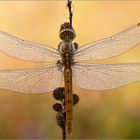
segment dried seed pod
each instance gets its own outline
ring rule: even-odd
[[[53,109],[58,112],[62,112],[63,108],[61,104],[60,103],[56,103],[53,105]]]
[[[73,95],[73,105],[76,105],[78,103],[79,99],[78,95],[74,94]]]
[[[57,123],[62,129],[65,129],[65,115],[62,113],[57,113],[56,117]]]
[[[58,87],[60,88],[55,89],[53,93],[53,97],[57,100],[58,100],[62,101],[64,98],[64,90],[66,90],[62,87]]]

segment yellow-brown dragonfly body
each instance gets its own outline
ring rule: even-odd
[[[59,66],[64,67],[64,73],[65,91],[65,104],[66,122],[66,130],[68,134],[71,134],[72,132],[72,128],[73,110],[73,99],[72,82],[72,70],[71,66],[73,66],[74,65],[73,54],[77,48],[76,47],[76,43],[74,44],[73,45],[72,41],[76,36],[75,32],[72,27],[71,27],[69,23],[65,23],[61,25],[60,33],[60,37],[62,40],[63,41],[59,44],[58,48],[61,54],[61,58],[63,58],[58,63]]]
[[[65,103],[66,119],[66,130],[68,134],[71,134],[72,132],[72,127],[73,111],[73,98],[72,83],[72,71],[71,67],[67,67],[67,65],[64,70],[64,74],[65,86]]]

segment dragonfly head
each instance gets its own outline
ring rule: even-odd
[[[76,34],[74,30],[71,26],[70,23],[66,22],[65,23],[61,25],[59,35],[60,39],[63,40],[67,41],[68,40],[74,40],[74,39],[76,36]]]

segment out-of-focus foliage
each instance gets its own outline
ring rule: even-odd
[[[78,94],[80,98],[80,101],[74,109],[74,113],[73,136],[70,138],[140,138],[140,83],[136,83],[119,89],[101,92],[82,90],[75,86],[74,87],[74,92]],[[32,95],[12,94],[13,92],[1,90],[0,93],[0,138],[61,138],[61,129],[56,125],[55,118],[55,113],[52,108],[52,106],[55,102],[51,93],[39,95]],[[57,47],[57,45],[60,41],[59,36],[58,36],[60,24],[68,20],[68,14],[65,1],[11,1],[0,1],[0,30],[2,30],[24,39],[47,44],[53,47]],[[73,1],[74,7],[74,21],[73,25],[77,34],[76,41],[81,45],[91,42],[95,40],[104,38],[114,34],[136,23],[140,22],[140,1]],[[96,63],[109,63],[132,62],[140,62],[140,45],[126,53],[120,56],[100,61],[96,61]],[[0,69],[8,68],[31,67],[37,65],[44,65],[37,63],[23,62],[12,58],[0,52]]]

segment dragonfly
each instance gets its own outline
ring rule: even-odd
[[[106,38],[78,47],[77,43],[73,42],[76,36],[75,30],[71,27],[69,23],[65,23],[60,26],[59,36],[61,40],[60,44],[58,45],[58,49],[49,46],[20,39],[6,32],[0,31],[0,51],[7,54],[12,57],[27,61],[44,62],[51,61],[51,64],[47,64],[43,66],[21,69],[16,69],[0,70],[0,89],[10,90],[12,91],[29,94],[35,94],[51,92],[56,88],[61,86],[64,80],[65,89],[66,127],[66,131],[68,135],[72,133],[73,96],[73,80],[75,81],[76,85],[82,88],[90,90],[106,90],[118,88],[132,83],[140,81],[140,62],[132,63],[106,64],[97,64],[93,63],[93,60],[103,59],[119,55],[129,50],[135,46],[140,43],[140,23],[132,26],[108,38]]]

